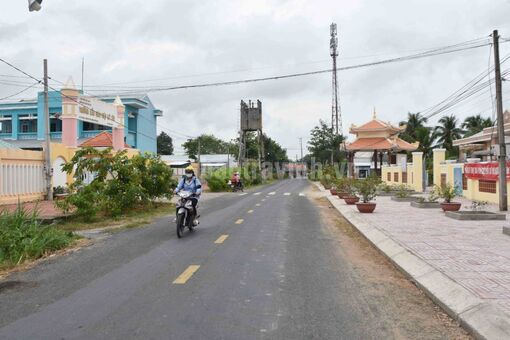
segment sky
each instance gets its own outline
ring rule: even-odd
[[[339,33],[338,67],[375,61],[481,38],[488,38],[495,28],[503,38],[510,38],[510,0],[447,0],[391,0],[387,1],[363,0],[306,1],[302,0],[214,0],[89,1],[44,0],[41,11],[29,12],[25,0],[2,0],[0,7],[0,56],[38,79],[42,77],[42,58],[48,59],[50,77],[56,81],[50,84],[56,88],[71,75],[77,85],[81,83],[81,62],[85,60],[84,86],[87,94],[134,92],[133,87],[176,86],[238,80],[328,69],[332,67],[329,52],[329,24],[337,22]],[[149,93],[150,100],[164,113],[158,122],[158,131],[164,131],[173,137],[177,153],[182,151],[181,143],[189,136],[210,133],[225,139],[235,138],[239,127],[239,104],[241,100],[262,100],[264,132],[288,149],[289,158],[293,158],[300,153],[299,137],[305,147],[312,129],[320,119],[331,122],[331,73],[318,75],[229,86],[154,92]],[[371,119],[375,107],[379,119],[397,124],[410,112],[419,112],[439,102],[489,67],[490,46],[451,54],[339,72],[338,76],[343,132],[347,134],[351,124],[361,124]],[[448,111],[461,119],[474,114],[493,115],[491,95],[487,92]],[[0,65],[0,99],[25,89],[31,81],[5,65]],[[510,82],[503,82],[504,107],[510,108]],[[36,86],[12,98],[31,97],[40,89]],[[510,43],[501,43],[501,57],[510,53]],[[430,120],[432,125],[441,115]],[[501,69],[510,68],[510,62]]]

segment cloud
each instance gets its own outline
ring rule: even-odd
[[[117,83],[126,90],[134,86],[171,86],[253,78],[330,68],[329,45],[329,24],[334,21],[339,25],[340,65],[349,65],[412,53],[421,50],[487,36],[497,27],[503,36],[510,37],[510,25],[506,14],[510,12],[510,4],[507,0],[485,1],[383,1],[370,0],[346,1],[264,0],[258,1],[240,0],[236,1],[160,0],[127,0],[120,2],[93,0],[82,2],[56,0],[44,3],[41,12],[29,13],[22,1],[3,5],[0,21],[0,36],[1,56],[37,76],[42,73],[42,58],[48,58],[51,77],[63,82],[70,74],[78,83],[81,78],[81,58],[85,57],[85,85],[91,90],[106,89],[106,84]],[[240,99],[261,99],[264,107],[264,126],[267,133],[285,147],[294,148],[298,143],[298,137],[304,137],[304,145],[310,131],[320,118],[329,122],[331,113],[331,74],[231,86],[150,93],[151,100],[165,113],[159,122],[160,126],[189,135],[212,133],[224,138],[235,138],[237,131]],[[352,123],[359,124],[370,118],[374,105],[381,119],[397,122],[405,118],[408,111],[415,112],[437,103],[488,66],[489,47],[455,54],[349,71],[339,73],[341,103],[344,133]],[[481,111],[490,115],[490,99],[488,94],[461,106],[454,112],[462,118]],[[4,85],[6,78],[0,77],[0,97],[18,91],[23,85]],[[0,65],[0,74],[17,74],[5,66]],[[501,56],[510,53],[509,44],[502,44]],[[169,133],[180,142],[185,137]],[[510,95],[505,83],[506,96]],[[15,78],[22,83],[28,80]]]

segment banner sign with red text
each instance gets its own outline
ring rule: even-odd
[[[488,162],[486,163],[468,163],[464,164],[464,174],[467,178],[472,179],[493,180],[497,180],[499,177],[499,166],[498,162]],[[506,161],[506,175],[508,181],[510,178],[510,161]]]

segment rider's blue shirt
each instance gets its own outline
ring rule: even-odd
[[[195,176],[193,176],[188,182],[188,179],[184,176],[179,182],[179,183],[176,189],[176,192],[182,190],[191,192],[197,195],[201,195],[201,183],[199,179]]]

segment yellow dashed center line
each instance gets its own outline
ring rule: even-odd
[[[213,243],[218,244],[220,244],[224,242],[227,239],[229,235],[222,235]]]
[[[173,284],[185,284],[191,277],[200,267],[200,265],[190,265],[186,270],[173,281]]]
[[[251,214],[251,212],[252,214],[254,210],[248,210],[247,213]]]
[[[244,221],[244,219],[240,219],[236,220],[235,224],[242,224]]]

